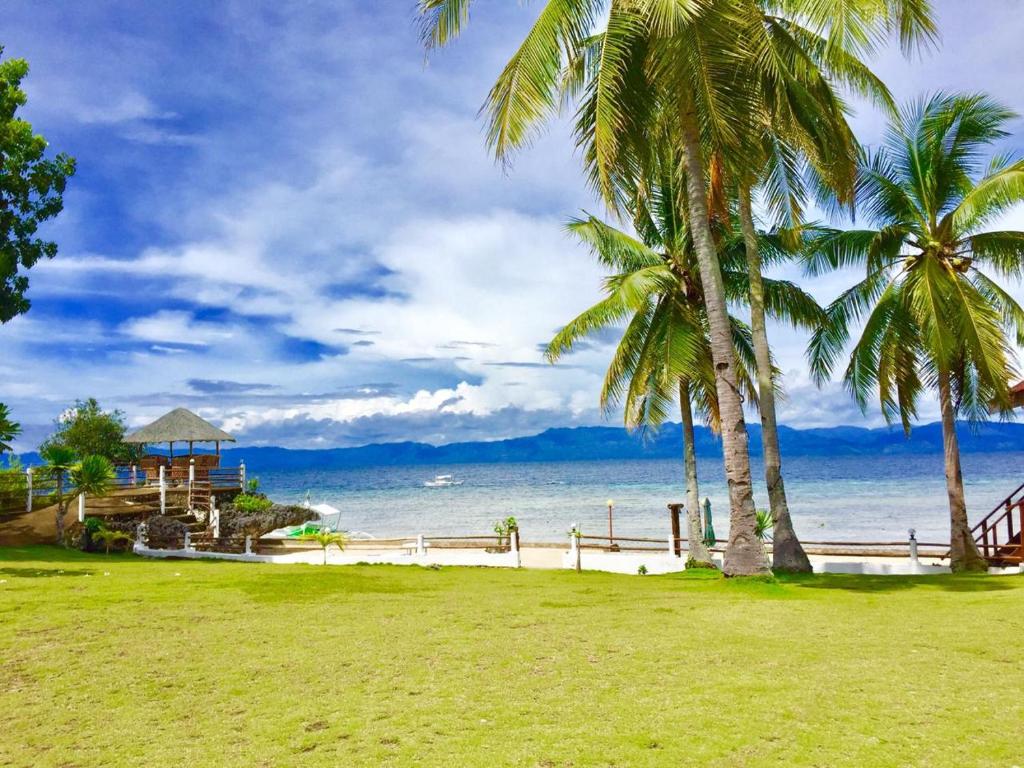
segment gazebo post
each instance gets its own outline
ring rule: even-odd
[[[190,457],[194,455],[193,445],[193,441],[189,439],[188,443],[189,447],[189,455]]]
[[[169,441],[169,452],[170,458],[173,462],[174,453],[173,455],[173,447],[174,441]]]
[[[220,440],[216,440],[215,443],[215,448],[217,457],[219,458],[221,454]]]

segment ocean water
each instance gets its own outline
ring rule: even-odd
[[[685,501],[681,461],[665,460],[599,461],[380,467],[324,471],[250,471],[260,478],[262,489],[277,501],[300,502],[308,495],[314,503],[327,502],[343,511],[342,527],[381,536],[436,535],[474,535],[492,532],[494,522],[513,514],[519,522],[523,541],[563,541],[573,523],[579,523],[585,533],[602,534],[607,531],[607,500],[613,500],[615,533],[622,536],[666,537],[670,531],[666,503]],[[805,540],[905,540],[908,528],[916,528],[920,542],[948,541],[948,511],[941,455],[784,459],[784,473],[791,511],[798,534]],[[977,522],[1024,480],[1024,453],[964,454],[964,476],[970,519]],[[727,492],[720,459],[704,459],[700,464],[701,497],[711,499],[716,532],[721,539],[728,534]],[[429,489],[422,484],[437,474],[453,473],[463,486]],[[754,485],[758,507],[768,506],[764,484]],[[762,477],[762,465],[756,459],[752,467],[756,478]]]

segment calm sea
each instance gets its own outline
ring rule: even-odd
[[[258,471],[263,490],[278,501],[301,502],[308,493],[313,503],[326,502],[343,510],[342,526],[380,536],[483,534],[491,531],[495,521],[513,514],[518,519],[524,541],[562,541],[574,521],[580,523],[585,533],[605,533],[608,498],[614,501],[615,533],[624,536],[668,536],[667,502],[685,500],[681,462],[669,460],[610,461],[561,462],[365,468],[324,471]],[[790,458],[784,466],[790,506],[798,534],[805,539],[904,540],[910,527],[916,528],[921,542],[948,540],[948,513],[941,455],[886,457]],[[964,454],[964,477],[971,521],[979,520],[1024,480],[1024,453]],[[711,498],[717,535],[724,537],[728,531],[727,495],[720,460],[706,459],[700,467],[701,495]],[[465,484],[457,487],[427,488],[422,484],[437,474],[452,473]],[[765,487],[759,483],[755,490],[757,505],[767,506]],[[755,461],[754,476],[761,477],[761,464]]]

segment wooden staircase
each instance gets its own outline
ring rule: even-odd
[[[189,509],[193,512],[203,512],[208,516],[212,508],[212,486],[209,480],[196,480],[192,482],[189,492],[188,503]]]
[[[978,546],[979,551],[991,566],[1003,567],[1021,564],[1024,560],[1024,543],[1021,538],[1024,527],[1024,484],[1020,484],[1017,489],[992,510],[985,518],[972,528],[972,534]]]

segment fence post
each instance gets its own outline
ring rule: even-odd
[[[166,492],[165,465],[160,465],[158,473],[159,483],[160,513],[163,517],[166,513]]]
[[[244,460],[241,460],[239,469],[240,475],[240,489],[244,492],[246,488],[246,468]]]
[[[912,528],[909,531],[909,554],[912,568],[916,573],[919,569],[918,542],[916,538],[916,530]]]
[[[184,532],[183,547],[184,550],[189,550],[191,545],[190,536],[190,531],[187,530]]]
[[[246,555],[252,555],[252,535],[246,535],[245,540],[245,551],[244,549]]]
[[[132,488],[135,488],[137,485],[137,468],[135,464],[132,464],[130,471],[130,480]]]
[[[210,525],[213,531],[213,535],[215,539],[220,539],[220,510],[218,509],[211,503],[210,516]]]
[[[32,468],[30,467],[26,469],[27,487],[26,512],[32,512],[33,504],[33,485]]]
[[[418,535],[417,534],[416,547],[417,547],[416,551],[418,556],[426,556],[426,547],[423,533]]]
[[[679,557],[680,555],[676,553],[676,537],[671,534],[668,537],[668,552],[671,557]]]
[[[188,480],[188,488],[190,499],[195,479],[195,462],[194,458],[191,458],[189,463]]]
[[[573,558],[575,563],[575,568],[578,573],[581,569],[581,563],[580,542],[578,536],[578,523],[573,522],[571,530],[569,534],[570,538],[570,554]]]
[[[84,523],[85,519],[86,501],[86,496],[85,492],[80,492],[78,498],[78,523]]]
[[[510,529],[509,533],[510,551],[513,556],[512,559],[515,567],[518,568],[521,566],[521,562],[519,542],[519,531],[517,527]]]

